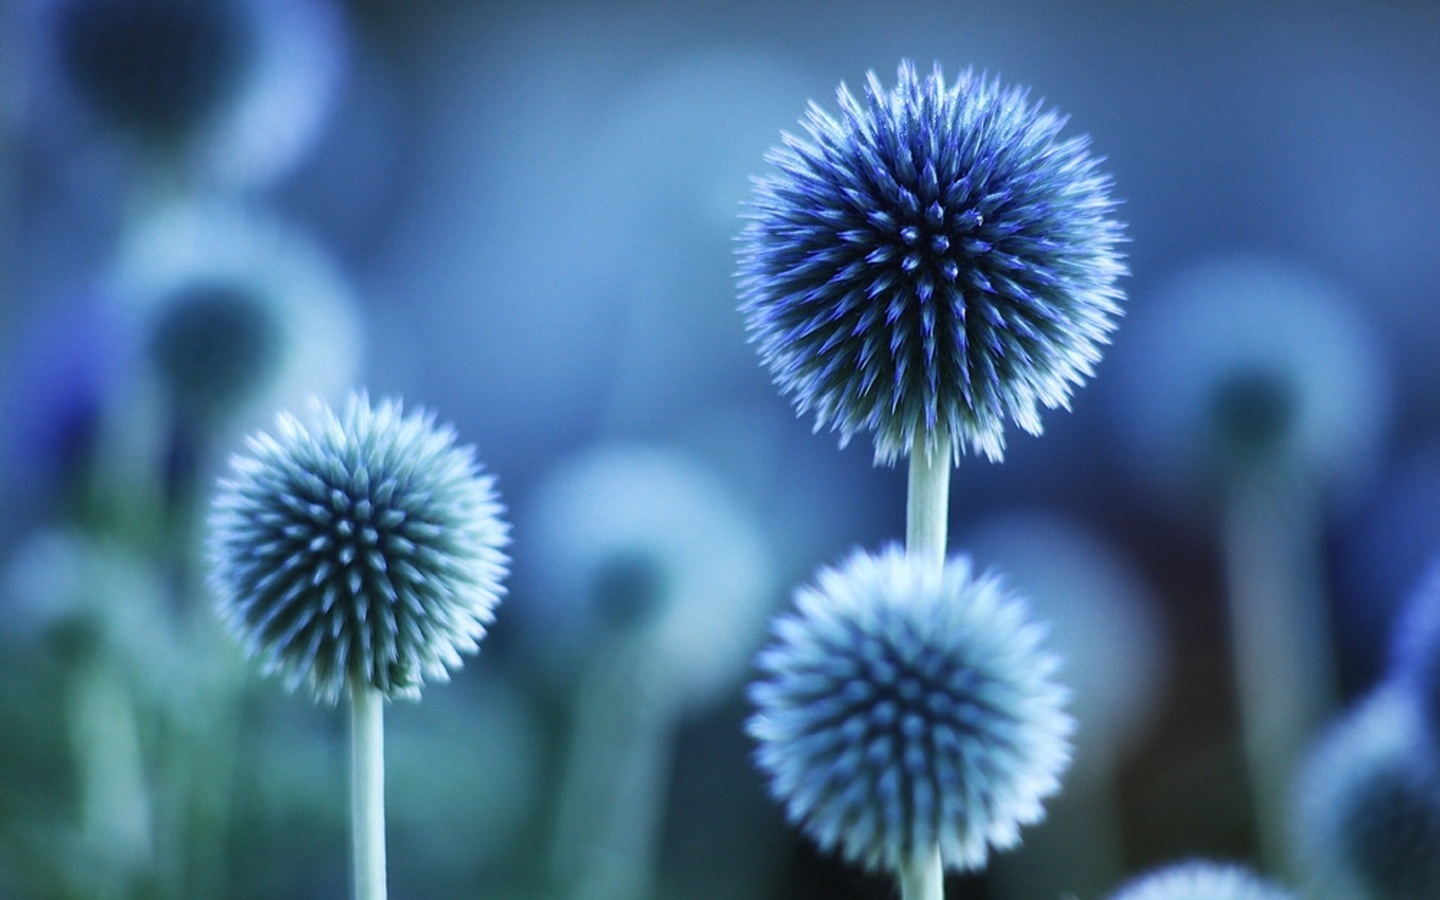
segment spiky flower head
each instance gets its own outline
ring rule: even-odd
[[[371,403],[363,394],[353,395],[338,413],[323,405],[309,424],[288,413],[280,413],[273,432],[251,435],[214,502],[211,521],[213,583],[220,596],[222,618],[267,672],[280,674],[291,689],[303,684],[319,699],[333,704],[344,691],[370,685],[388,696],[417,696],[424,679],[444,680],[461,665],[460,653],[475,653],[503,593],[508,533],[490,476],[480,473],[471,447],[457,445],[455,432],[419,410],[406,414],[398,402]]]
[[[1111,900],[1291,900],[1293,894],[1237,865],[1195,860],[1168,866],[1135,878],[1114,894]]]
[[[1400,682],[1386,684],[1341,718],[1319,740],[1302,767],[1297,784],[1295,822],[1300,869],[1312,877],[1311,895],[1328,900],[1420,900],[1440,896],[1440,780],[1434,744],[1421,725],[1416,697]]]
[[[951,558],[939,574],[893,546],[874,556],[858,550],[838,568],[820,570],[815,584],[796,591],[796,611],[774,622],[775,642],[757,657],[765,678],[750,686],[755,710],[747,729],[759,744],[757,760],[790,818],[824,849],[871,869],[897,870],[938,846],[947,869],[983,868],[990,848],[1005,849],[1019,843],[1019,827],[1043,819],[1042,799],[1056,792],[1069,759],[1072,720],[1064,708],[1067,691],[1052,678],[1060,662],[1042,644],[1045,628],[1029,620],[1026,605],[991,574],[977,575],[963,555]]]
[[[778,170],[758,181],[739,255],[741,305],[752,340],[783,391],[792,395],[800,413],[815,412],[817,426],[840,431],[842,443],[859,431],[874,431],[877,460],[889,462],[921,443],[929,451],[946,435],[957,454],[967,447],[998,461],[1003,455],[1007,420],[1034,435],[1042,431],[1038,408],[1068,407],[1070,392],[1091,375],[1120,313],[1123,228],[1112,216],[1116,204],[1085,136],[1060,138],[1065,118],[1029,99],[1027,91],[969,71],[947,85],[938,66],[923,81],[906,61],[891,92],[870,73],[862,102],[841,85],[838,120],[813,103],[803,121],[806,137],[788,134],[768,158]]]

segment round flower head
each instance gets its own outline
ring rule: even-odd
[[[1374,456],[1387,413],[1384,365],[1372,331],[1347,296],[1306,270],[1265,258],[1217,257],[1186,268],[1156,292],[1156,303],[1130,322],[1132,339],[1116,361],[1119,373],[1116,410],[1127,447],[1144,473],[1168,490],[1203,483],[1216,474],[1239,467],[1279,463],[1322,480],[1354,478]]]
[[[192,162],[209,178],[231,185],[262,185],[290,168],[318,134],[343,68],[341,17],[331,0],[31,0],[38,13],[39,80],[49,91],[46,113],[71,107],[110,131],[125,136],[167,163]]]
[[[527,608],[548,652],[577,656],[581,647],[596,648],[597,640],[624,635],[643,642],[652,682],[694,706],[721,695],[741,682],[749,658],[764,639],[765,622],[773,607],[773,567],[761,527],[719,478],[682,452],[661,446],[611,445],[594,448],[568,461],[545,479],[530,504],[531,516],[522,524],[539,582]]]
[[[822,569],[815,585],[796,592],[796,613],[779,618],[773,627],[776,641],[757,658],[765,677],[750,687],[755,708],[747,729],[759,743],[757,759],[788,816],[824,849],[871,869],[897,870],[937,845],[946,868],[978,869],[985,865],[989,848],[1006,849],[1019,842],[1019,827],[1043,819],[1042,799],[1056,792],[1070,756],[1071,717],[1064,710],[1066,691],[1052,679],[1059,660],[1041,646],[1045,628],[1028,620],[1026,606],[991,575],[976,575],[966,557],[952,557],[939,575],[892,547],[875,556],[858,551],[837,569]]]
[[[255,35],[244,4],[235,0],[66,0],[55,5],[55,39],[61,68],[75,90],[98,117],[114,127],[160,142],[176,141],[215,118],[234,97],[254,59]]]
[[[1302,768],[1297,784],[1295,821],[1300,868],[1312,877],[1315,896],[1342,900],[1423,900],[1440,896],[1440,776],[1437,772],[1434,746],[1420,724],[1415,698],[1400,685],[1387,685],[1341,719],[1319,741]]]
[[[327,397],[339,394],[357,369],[361,328],[351,293],[329,259],[303,235],[282,222],[214,207],[178,208],[158,214],[139,229],[121,264],[116,288],[140,328],[146,361],[175,412],[191,420],[214,421],[297,402],[311,395]]]
[[[459,654],[475,652],[499,600],[508,560],[501,549],[509,539],[490,476],[480,474],[471,448],[457,446],[454,432],[420,411],[406,415],[397,402],[372,405],[365,395],[352,396],[338,414],[324,406],[309,425],[287,413],[279,415],[274,432],[252,435],[213,504],[211,546],[214,585],[220,595],[222,615],[250,654],[261,659],[266,671],[279,673],[292,689],[303,683],[320,700],[335,703],[344,689],[369,685],[390,696],[416,696],[424,678],[443,680],[462,664]]]
[[[1191,861],[1166,867],[1133,879],[1112,896],[1110,900],[1291,900],[1291,893],[1239,866],[1201,861]]]
[[[1117,280],[1126,270],[1116,246],[1123,240],[1108,177],[1100,174],[1085,137],[1059,138],[1065,119],[1028,99],[1027,92],[967,71],[948,86],[938,68],[923,81],[909,62],[900,65],[896,90],[886,92],[871,73],[862,102],[841,85],[838,121],[813,103],[803,123],[809,138],[788,135],[768,158],[779,170],[759,182],[739,256],[742,308],[751,336],[782,390],[793,395],[800,412],[816,412],[816,426],[839,430],[843,443],[858,431],[875,431],[877,460],[892,461],[921,441],[929,450],[945,434],[959,453],[967,446],[996,461],[1003,456],[1006,420],[1035,435],[1042,431],[1038,407],[1067,407],[1071,390],[1090,376],[1120,312]]]
[[[1066,682],[1072,693],[1069,709],[1077,722],[1076,759],[1068,779],[1073,786],[1077,777],[1104,772],[1144,729],[1160,705],[1168,673],[1167,639],[1154,594],[1131,562],[1101,534],[1064,516],[1037,511],[1016,512],[987,518],[965,532],[962,542],[974,559],[1008,573],[1011,585],[1024,593],[1035,613],[1051,624],[1050,646],[1065,659]]]

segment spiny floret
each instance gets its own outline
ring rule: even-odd
[[[1195,860],[1176,864],[1142,875],[1125,885],[1111,900],[1292,900],[1293,894],[1237,865]]]
[[[324,406],[309,426],[287,412],[278,417],[274,434],[258,433],[248,439],[245,453],[235,457],[211,512],[213,583],[220,596],[222,617],[266,671],[280,674],[292,690],[303,683],[319,700],[335,703],[343,691],[370,685],[388,696],[416,696],[424,679],[444,680],[461,665],[460,653],[475,653],[503,593],[508,533],[490,476],[479,473],[472,448],[457,446],[454,431],[421,411],[406,415],[397,401],[372,407],[365,394],[352,395],[339,414]]]
[[[921,441],[928,450],[945,434],[958,454],[968,447],[998,461],[1003,455],[1006,419],[1035,435],[1041,431],[1038,407],[1067,407],[1071,390],[1090,377],[1120,313],[1123,228],[1114,220],[1109,177],[1099,172],[1086,137],[1059,138],[1065,119],[1029,101],[1027,92],[967,71],[947,86],[938,67],[923,81],[906,61],[894,91],[885,91],[871,72],[862,102],[841,85],[839,120],[812,103],[803,124],[807,137],[787,134],[767,158],[778,170],[758,181],[739,255],[741,306],[752,339],[782,390],[846,442],[855,432],[874,431],[877,460],[891,462]]]
[[[1043,819],[1042,799],[1056,792],[1070,757],[1071,719],[1064,709],[1067,691],[1052,679],[1059,661],[1042,646],[1045,628],[1029,620],[1024,602],[1008,593],[996,576],[975,574],[967,557],[952,557],[938,574],[892,547],[875,556],[858,551],[838,568],[821,570],[816,585],[796,592],[796,612],[774,623],[775,642],[757,657],[765,678],[750,687],[756,710],[747,727],[759,744],[757,762],[769,777],[772,794],[785,804],[788,817],[824,848],[871,869],[896,870],[938,846],[947,869],[983,868],[990,848],[1005,849],[1019,843],[1019,827]]]

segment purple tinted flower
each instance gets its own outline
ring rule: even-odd
[[[1084,137],[1059,138],[1065,118],[1029,100],[1027,92],[966,71],[950,86],[938,70],[922,80],[908,61],[900,66],[897,87],[886,92],[872,73],[862,102],[841,86],[839,119],[812,104],[803,123],[807,136],[787,135],[769,158],[778,170],[758,182],[739,257],[742,312],[763,360],[802,413],[814,411],[817,426],[840,431],[842,443],[861,430],[875,432],[877,459],[889,462],[946,434],[958,453],[968,447],[998,461],[1003,455],[1006,420],[1035,435],[1042,431],[1038,409],[1067,406],[1071,390],[1090,376],[1119,314],[1122,226],[1111,217],[1116,204]]]

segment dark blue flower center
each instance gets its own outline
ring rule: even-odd
[[[253,50],[247,20],[233,0],[70,0],[61,11],[58,26],[62,66],[80,93],[100,115],[116,125],[168,140],[193,130],[217,112],[239,86]]]

